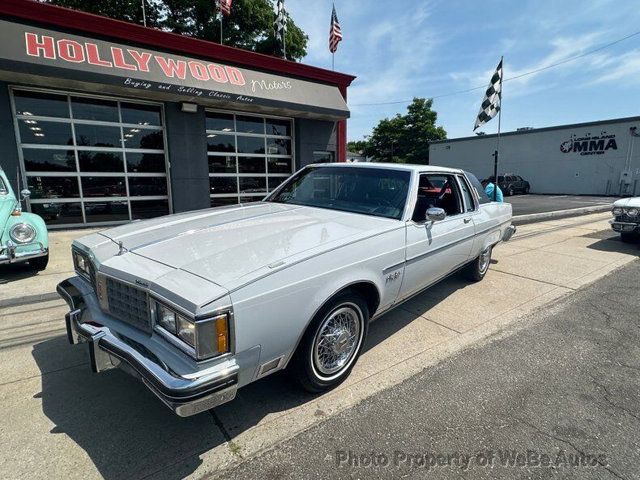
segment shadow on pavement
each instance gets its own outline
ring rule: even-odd
[[[598,238],[599,240],[587,246],[587,248],[600,251],[611,252],[620,252],[639,255],[640,249],[640,239],[636,240],[636,242],[628,243],[622,241],[619,234],[611,232],[598,232],[601,236],[592,236],[589,238]]]
[[[4,265],[0,266],[0,285],[8,283],[14,281],[32,277],[36,276],[39,272],[34,270],[26,263],[17,263],[15,264]]]
[[[38,395],[42,400],[43,412],[55,426],[50,433],[66,435],[85,451],[101,475],[105,479],[139,478],[147,476],[154,478],[182,478],[194,472],[202,463],[200,456],[256,425],[268,415],[288,410],[311,401],[318,396],[304,392],[283,371],[242,388],[234,401],[208,412],[187,418],[181,418],[172,413],[138,380],[117,369],[97,375],[92,373],[88,363],[78,365],[78,349],[87,349],[84,345],[70,346],[57,337],[34,345],[32,355],[42,373],[42,392]],[[394,316],[388,313],[371,324],[365,350],[370,349],[413,321],[414,316]],[[430,294],[424,301],[436,304],[467,283],[455,276],[442,282],[418,297]],[[55,365],[76,365],[53,372],[51,366],[53,356]]]

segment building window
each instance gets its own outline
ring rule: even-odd
[[[20,156],[28,187],[33,192],[29,203],[31,211],[42,216],[49,225],[109,224],[162,215],[170,212],[162,105],[55,92],[16,89],[12,91]]]
[[[211,206],[222,206],[261,200],[267,193],[272,191],[292,174],[295,168],[293,158],[293,123],[291,119],[260,116],[208,110],[206,116],[206,129],[210,183]]]
[[[335,152],[331,151],[313,151],[313,163],[331,163],[335,162]]]

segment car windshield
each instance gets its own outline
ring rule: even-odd
[[[405,206],[411,175],[409,171],[363,167],[309,167],[300,171],[284,184],[282,188],[266,200],[273,202],[323,208],[397,219],[401,219]]]
[[[6,195],[8,192],[2,177],[0,177],[0,195]]]

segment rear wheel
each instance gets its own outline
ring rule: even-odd
[[[476,282],[481,281],[484,277],[488,271],[491,260],[492,247],[490,246],[483,250],[478,257],[465,268],[464,272],[466,277],[470,280]]]
[[[357,360],[361,352],[368,329],[369,314],[366,302],[359,295],[349,292],[345,292],[333,299],[318,312],[307,329],[291,362],[291,373],[305,390],[316,393],[330,389],[336,386],[346,379]]]
[[[528,186],[526,186],[524,190],[525,195],[526,194],[529,194],[530,191],[530,187]]]
[[[46,255],[29,260],[29,265],[33,270],[40,271],[45,270],[48,264],[49,258],[49,254],[47,253]]]
[[[513,196],[515,193],[514,187],[510,186],[507,193],[508,193],[508,196]]]

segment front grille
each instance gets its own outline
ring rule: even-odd
[[[619,222],[634,223],[640,223],[640,217],[636,216],[635,217],[631,217],[625,214],[623,214],[615,217],[615,221]]]
[[[144,331],[151,333],[152,329],[149,312],[148,297],[147,293],[129,285],[107,277],[106,282],[109,313],[120,320]]]

